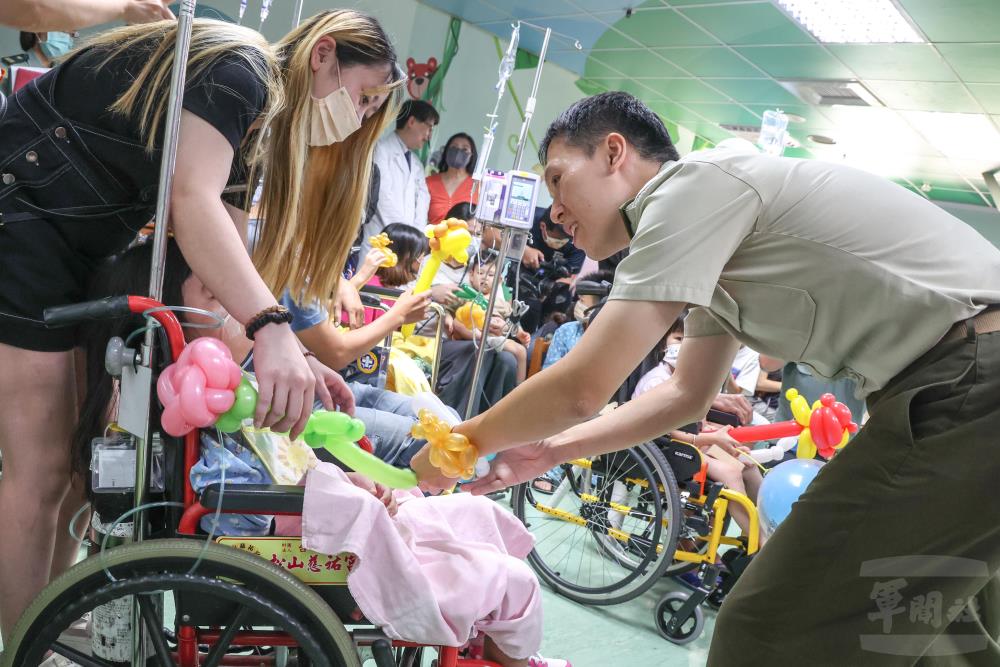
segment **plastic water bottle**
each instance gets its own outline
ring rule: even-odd
[[[788,122],[787,116],[779,110],[768,110],[763,113],[763,119],[758,144],[763,151],[768,154],[778,156],[782,154],[785,146],[785,139]]]

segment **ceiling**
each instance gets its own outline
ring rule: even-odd
[[[803,119],[789,124],[789,134],[800,146],[785,149],[786,156],[839,160],[882,175],[932,199],[990,206],[992,202],[981,173],[1000,166],[1000,0],[894,0],[927,43],[879,44],[830,44],[818,42],[773,0],[652,0],[634,5],[629,17],[623,0],[420,0],[508,40],[511,20],[520,19],[554,29],[547,59],[579,75],[578,87],[586,93],[621,89],[639,97],[664,118],[713,143],[733,135],[720,125],[760,126],[763,111],[778,108]],[[820,106],[807,103],[778,82],[801,79],[860,81],[882,107]],[[541,32],[522,29],[520,47],[537,53],[541,45]],[[816,145],[808,136],[824,135],[837,140],[834,146]]]

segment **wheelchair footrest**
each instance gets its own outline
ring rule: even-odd
[[[200,499],[201,505],[210,510],[218,510],[221,498],[223,512],[257,514],[301,514],[304,502],[304,487],[291,485],[243,485],[227,484],[223,493],[221,484],[211,484],[203,490]]]

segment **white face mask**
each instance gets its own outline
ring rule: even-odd
[[[581,301],[577,301],[574,307],[574,317],[579,323],[584,324],[588,323],[589,318],[587,313],[588,307]]]
[[[568,238],[555,238],[550,236],[546,234],[547,235],[543,235],[544,241],[548,246],[554,250],[558,250],[562,248],[568,244],[570,239]]]
[[[322,99],[311,98],[313,104],[311,110],[309,146],[327,146],[344,140],[360,128],[362,124],[351,96],[345,87],[343,85]],[[340,70],[338,61],[338,79],[340,79]]]
[[[672,367],[676,367],[677,360],[680,349],[680,344],[670,344],[665,349],[664,361]]]

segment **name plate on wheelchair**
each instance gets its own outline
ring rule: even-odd
[[[345,585],[349,573],[356,567],[358,560],[354,554],[344,553],[333,555],[322,554],[303,548],[300,537],[247,537],[225,536],[217,539],[217,543],[252,553],[289,572],[308,585]]]

